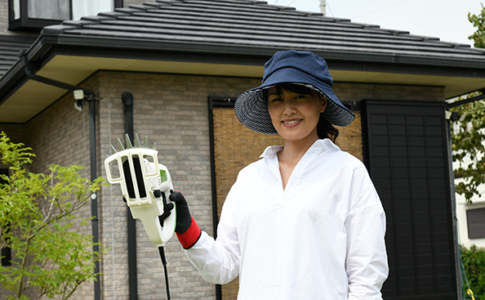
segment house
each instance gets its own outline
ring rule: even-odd
[[[103,162],[115,140],[131,130],[158,143],[159,160],[170,169],[176,188],[182,191],[190,203],[191,211],[203,230],[213,234],[224,198],[239,169],[249,162],[256,160],[267,144],[278,143],[277,138],[248,132],[235,120],[232,107],[235,97],[249,88],[259,85],[263,72],[263,64],[275,51],[288,49],[311,50],[326,59],[335,82],[334,90],[343,102],[355,112],[357,118],[350,126],[341,129],[340,146],[365,162],[382,200],[387,216],[387,246],[391,273],[383,288],[384,299],[461,299],[461,282],[454,217],[453,177],[451,168],[448,123],[445,117],[446,99],[485,88],[485,52],[465,45],[443,42],[437,38],[412,35],[407,32],[381,28],[377,25],[363,24],[250,0],[159,0],[145,3],[134,3],[92,16],[45,27],[35,41],[0,79],[0,128],[16,141],[22,141],[33,148],[38,157],[33,167],[34,171],[44,171],[48,164],[79,164],[87,167],[86,176],[105,176]],[[103,275],[98,282],[84,286],[72,299],[148,299],[165,297],[163,273],[157,249],[148,239],[141,225],[131,221],[118,187],[105,187],[97,196],[97,212],[93,227],[100,241],[111,249],[100,265]],[[176,241],[170,241],[166,247],[171,294],[174,299],[236,299],[237,283],[221,287],[204,282],[188,262]],[[88,93],[86,98],[76,101],[71,91],[81,89]],[[94,213],[87,207],[82,215],[89,216]]]
[[[467,202],[464,196],[457,194],[456,197],[456,215],[458,222],[457,227],[459,243],[470,249],[473,244],[478,247],[485,248],[485,200],[483,197],[475,196],[472,199],[472,203]],[[485,193],[485,188],[483,185],[478,188],[479,193]],[[463,178],[455,178],[455,185],[463,181]],[[469,163],[470,161],[469,157],[467,157],[464,163]]]

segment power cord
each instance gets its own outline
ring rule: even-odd
[[[170,300],[169,282],[168,277],[167,266],[166,266],[167,264],[165,256],[164,247],[162,246],[158,248],[164,269],[165,276],[165,280],[167,295],[167,299]]]

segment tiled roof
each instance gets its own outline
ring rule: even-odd
[[[21,50],[27,50],[32,44],[35,40],[35,37],[7,36],[0,36],[0,77],[2,77],[12,66],[19,58],[19,54]]]
[[[481,49],[472,48],[468,45],[440,41],[438,38],[412,35],[404,31],[384,29],[376,25],[354,23],[347,19],[326,17],[318,13],[297,11],[292,8],[270,5],[263,1],[235,0],[160,0],[114,10],[114,12],[101,13],[96,16],[85,17],[78,21],[66,21],[59,25],[46,27],[43,33],[67,36],[102,37],[132,41],[148,40],[171,43],[187,43],[188,47],[199,45],[286,49],[291,48],[330,53],[325,57],[349,57],[353,55],[364,56],[384,56],[396,63],[407,57],[427,59],[475,60],[485,62],[485,52]]]

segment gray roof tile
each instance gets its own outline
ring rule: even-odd
[[[0,36],[0,77],[2,77],[19,58],[19,53],[23,50],[27,50],[32,44],[35,40],[35,37],[19,36]]]
[[[80,21],[65,21],[63,25],[46,27],[45,32],[67,35],[78,35],[86,37],[112,37],[129,41],[142,39],[171,42],[202,43],[206,44],[241,46],[306,49],[317,51],[336,51],[353,54],[396,55],[415,57],[430,57],[439,59],[474,60],[485,61],[485,51],[462,44],[441,41],[437,38],[412,35],[405,31],[385,29],[373,24],[354,23],[347,19],[324,17],[322,14],[298,11],[291,8],[267,4],[263,1],[237,0],[160,0],[153,2],[147,2],[142,5],[133,5],[128,8],[117,9],[113,12],[101,13],[96,16],[85,17]]]

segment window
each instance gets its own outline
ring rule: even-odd
[[[471,209],[466,211],[467,215],[468,235],[469,239],[485,238],[485,208],[480,208],[482,209]]]
[[[88,16],[95,15],[100,12],[114,11],[114,8],[123,7],[123,0],[8,0],[9,8],[9,30],[16,31],[32,31],[39,32],[44,27],[49,25],[58,24],[65,20],[77,20],[84,16]]]

